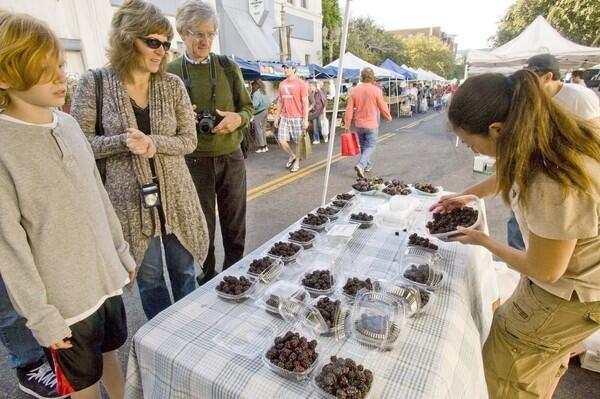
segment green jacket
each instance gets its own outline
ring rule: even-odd
[[[216,95],[216,108],[222,111],[237,112],[241,117],[242,123],[239,129],[231,133],[222,135],[206,134],[198,134],[198,145],[193,154],[200,156],[218,156],[232,153],[240,149],[240,144],[243,138],[243,128],[247,126],[253,114],[253,105],[249,94],[245,87],[241,71],[237,64],[231,61],[233,76],[233,89],[230,86],[224,69],[215,58],[215,67],[217,76]],[[191,101],[196,107],[196,112],[210,111],[211,86],[210,81],[210,64],[191,64],[187,63],[191,85]],[[167,71],[176,75],[183,79],[182,61],[183,57],[179,57],[167,65]],[[238,93],[238,107],[234,105],[233,91]]]

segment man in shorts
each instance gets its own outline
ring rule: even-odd
[[[288,160],[285,166],[293,173],[299,171],[300,145],[300,141],[304,132],[308,127],[308,114],[309,110],[308,89],[306,82],[296,76],[296,67],[292,65],[283,65],[285,75],[286,79],[279,84],[279,95],[277,111],[274,124],[278,131],[278,140],[281,147],[288,155]],[[297,146],[294,152],[288,143],[291,139]]]

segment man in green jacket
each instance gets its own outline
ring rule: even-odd
[[[223,271],[243,257],[246,227],[246,173],[243,154],[240,147],[243,137],[243,128],[248,125],[253,113],[252,101],[245,87],[239,66],[230,60],[210,52],[218,27],[217,15],[211,6],[199,0],[187,0],[178,7],[176,17],[176,27],[185,44],[186,49],[183,56],[169,63],[167,70],[183,79],[197,114],[198,145],[195,151],[185,158],[195,185],[208,226],[210,239],[208,254],[203,266],[203,274],[197,278],[200,286],[215,275],[215,253],[214,241],[217,204],[224,248]]]

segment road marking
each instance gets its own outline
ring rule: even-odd
[[[405,129],[409,129],[414,127],[418,125],[423,122],[430,120],[440,115],[439,113],[436,113],[423,118],[413,122],[407,125],[397,128],[396,131],[399,131]]]
[[[326,167],[327,159],[324,159],[299,170],[298,172],[282,176],[249,190],[247,194],[247,201],[251,201],[277,189],[285,186],[297,180],[313,173]],[[394,136],[394,133],[386,133],[378,137],[377,142],[382,142]],[[332,164],[342,159],[341,153],[337,153],[332,158]]]

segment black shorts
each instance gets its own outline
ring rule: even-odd
[[[99,309],[87,318],[70,326],[72,333],[70,340],[72,348],[68,349],[50,350],[48,356],[57,377],[57,389],[59,393],[64,395],[84,389],[93,385],[100,380],[103,370],[103,353],[116,350],[125,343],[128,336],[125,309],[120,294],[106,299]]]

